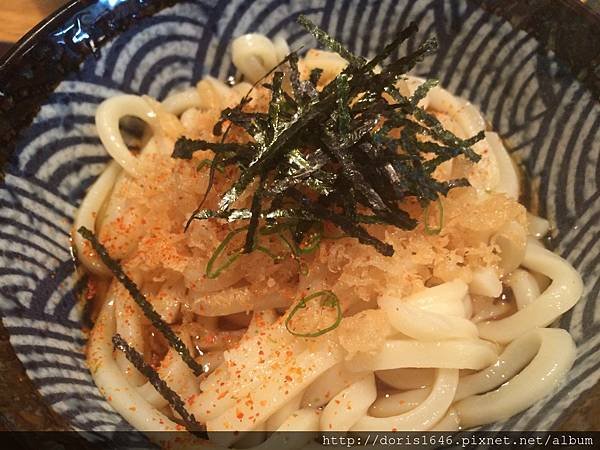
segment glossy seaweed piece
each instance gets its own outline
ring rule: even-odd
[[[120,264],[110,256],[106,248],[102,245],[93,232],[84,227],[80,227],[77,231],[82,237],[88,241],[104,263],[110,270],[118,281],[122,284],[150,321],[154,326],[165,338],[171,347],[177,351],[183,360],[194,373],[197,377],[205,372],[203,366],[195,361],[191,355],[188,348],[171,328],[161,317],[132,280],[127,275],[123,270]]]
[[[194,153],[200,151],[207,151],[209,150],[219,154],[232,154],[250,152],[252,151],[252,144],[246,144],[245,145],[234,143],[215,143],[202,140],[195,140],[182,137],[177,140],[172,155],[173,158],[186,159],[191,159]]]
[[[413,52],[384,64],[393,52],[417,30],[415,23],[403,30],[370,61],[353,54],[302,15],[298,21],[323,44],[351,62],[337,77],[319,92],[316,87],[321,71],[313,71],[308,80],[300,79],[297,54],[293,52],[280,64],[259,82],[272,93],[267,113],[248,112],[244,110],[249,94],[235,107],[224,110],[215,133],[219,134],[224,123],[228,121],[227,131],[235,124],[252,138],[249,144],[226,143],[227,132],[223,133],[221,142],[216,144],[182,138],[177,143],[173,156],[190,159],[195,151],[209,149],[216,153],[211,165],[210,186],[217,166],[236,165],[239,173],[233,183],[221,197],[215,211],[201,210],[203,201],[188,221],[220,218],[230,221],[249,220],[243,252],[255,250],[254,238],[262,219],[271,224],[281,218],[273,215],[272,211],[303,211],[308,218],[296,217],[294,236],[299,241],[314,220],[332,222],[349,235],[387,255],[393,254],[393,248],[370,234],[359,216],[370,217],[372,222],[389,224],[404,229],[413,229],[417,223],[400,205],[407,197],[414,196],[424,205],[447,193],[454,185],[432,179],[432,173],[438,165],[461,154],[476,162],[478,155],[469,148],[481,135],[463,141],[442,127],[437,119],[419,107],[418,103],[438,81],[429,80],[419,86],[410,98],[404,97],[395,86],[403,75],[437,47],[435,40],[427,40]],[[248,188],[255,186],[249,210],[234,210],[233,205]],[[399,137],[388,134],[395,128],[402,129]],[[391,104],[383,97],[389,94],[397,103]],[[429,137],[432,142],[423,142],[420,135]],[[280,208],[286,202],[292,202],[291,208]],[[378,74],[372,69],[382,66]]]
[[[112,338],[114,348],[120,350],[139,372],[143,374],[157,391],[181,417],[186,429],[198,437],[208,440],[208,435],[206,432],[206,428],[197,422],[193,414],[189,413],[185,407],[185,403],[177,393],[171,389],[155,370],[144,361],[143,355],[139,353],[136,349],[130,346],[122,336],[115,334]]]

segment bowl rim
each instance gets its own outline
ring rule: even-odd
[[[9,49],[0,59],[0,183],[3,179],[5,166],[14,151],[23,131],[30,126],[40,107],[62,80],[78,70],[84,59],[90,55],[95,55],[101,47],[113,37],[127,29],[134,23],[182,0],[142,0],[131,2],[124,0],[114,0],[114,4],[105,0],[70,0],[67,4],[55,11],[31,30]]]
[[[37,42],[43,33],[51,27],[65,21],[69,18],[78,10],[85,7],[87,3],[91,3],[95,0],[70,0],[69,2],[56,10],[37,24],[24,35],[16,42],[12,45],[8,52],[0,57],[0,78],[3,74],[3,72],[10,69],[10,65],[14,63],[28,52]]]

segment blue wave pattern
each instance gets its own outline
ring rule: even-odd
[[[578,345],[578,361],[559,392],[506,422],[492,425],[488,429],[548,429],[560,421],[563,412],[600,378],[599,361],[594,356],[600,347],[599,314],[594,305],[600,290],[597,238],[599,233],[600,197],[598,187],[600,108],[588,92],[551,58],[541,52],[536,41],[494,16],[486,14],[465,1],[403,0],[243,0],[183,2],[137,24],[105,47],[98,59],[87,59],[79,73],[60,84],[23,137],[0,188],[0,308],[14,348],[45,399],[76,428],[93,432],[131,429],[99,394],[84,362],[85,337],[81,330],[82,310],[75,297],[84,283],[76,278],[69,250],[69,233],[73,216],[87,188],[108,161],[94,129],[94,111],[101,101],[120,92],[147,94],[161,99],[206,74],[222,78],[233,73],[227,46],[233,38],[249,31],[286,36],[292,49],[316,45],[294,22],[302,12],[358,53],[372,55],[396,31],[415,19],[420,25],[419,36],[407,44],[412,49],[426,36],[438,36],[440,51],[417,68],[417,74],[439,78],[443,86],[479,106],[493,126],[511,145],[517,158],[523,161],[527,175],[538,184],[540,213],[556,223],[553,247],[583,274],[586,287],[585,297],[559,324],[571,331]]]

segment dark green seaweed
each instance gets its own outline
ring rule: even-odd
[[[173,158],[186,159],[191,159],[194,153],[198,151],[203,151],[210,150],[216,153],[229,153],[246,152],[252,144],[223,143],[214,143],[202,140],[194,140],[183,137],[177,140],[172,155]]]
[[[206,195],[188,221],[186,227],[194,220],[247,221],[245,243],[240,253],[264,249],[255,242],[263,222],[270,227],[284,222],[292,237],[290,245],[297,245],[318,223],[329,222],[351,237],[387,256],[394,254],[394,247],[370,234],[368,224],[386,224],[410,231],[418,224],[402,207],[407,198],[416,198],[424,208],[458,186],[469,185],[465,180],[437,181],[432,175],[439,165],[461,155],[476,163],[481,158],[470,147],[484,137],[482,132],[468,139],[462,139],[445,129],[438,119],[417,104],[438,81],[427,80],[409,97],[403,96],[395,85],[411,69],[437,48],[436,39],[428,39],[411,52],[399,57],[392,57],[404,42],[418,31],[413,22],[370,60],[355,55],[304,16],[297,19],[323,46],[337,53],[350,63],[343,71],[320,91],[316,87],[323,70],[313,69],[307,81],[300,78],[298,52],[292,52],[256,84],[272,91],[267,113],[251,112],[245,109],[252,91],[235,107],[225,109],[213,133],[222,137],[219,143],[181,138],[175,146],[173,157],[189,159],[198,151],[209,150],[214,152],[207,194],[213,183],[214,173],[218,167],[236,166],[237,176],[221,197],[215,210],[202,209]],[[233,124],[248,134],[249,142],[244,144],[226,142],[228,132]],[[254,185],[249,209],[234,208],[234,204]],[[387,102],[389,95],[395,103]],[[399,136],[390,132],[400,130]]]
[[[90,243],[103,262],[109,269],[115,277],[126,289],[145,315],[159,332],[165,337],[171,347],[175,349],[180,355],[185,363],[190,367],[196,376],[200,375],[205,372],[201,364],[197,363],[191,355],[188,348],[156,311],[137,286],[125,273],[119,263],[111,257],[105,247],[100,242],[92,231],[82,226],[77,230],[80,235]]]
[[[197,422],[193,414],[189,413],[185,407],[185,403],[177,393],[171,389],[163,379],[161,379],[157,372],[145,362],[142,354],[128,344],[119,334],[115,334],[112,338],[114,348],[119,350],[124,353],[128,361],[132,363],[137,370],[144,375],[157,391],[173,408],[181,417],[187,430],[199,437],[204,439],[208,438],[205,427]]]
[[[364,58],[355,55],[349,51],[339,42],[325,32],[312,22],[304,15],[299,15],[297,22],[301,25],[311,34],[316,38],[319,43],[335,53],[337,53],[349,62],[353,66],[359,67],[365,64],[366,60]]]

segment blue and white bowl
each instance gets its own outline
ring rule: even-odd
[[[539,213],[556,224],[551,245],[584,276],[585,296],[559,323],[571,333],[579,346],[575,365],[559,391],[506,422],[490,425],[490,429],[522,430],[551,429],[564,420],[563,414],[600,379],[597,300],[599,291],[598,247],[600,203],[598,172],[600,148],[600,103],[530,36],[468,1],[400,0],[277,0],[181,1],[150,16],[163,2],[154,1],[124,2],[117,0],[82,1],[41,30],[63,54],[57,63],[72,67],[88,52],[79,68],[65,76],[47,99],[31,100],[42,105],[30,126],[6,141],[17,144],[4,166],[5,176],[0,186],[0,311],[13,348],[46,403],[76,429],[91,431],[128,430],[129,426],[107,403],[94,385],[84,359],[85,336],[82,330],[82,308],[76,299],[85,282],[76,277],[68,239],[73,217],[87,187],[102,170],[108,158],[95,132],[94,111],[105,98],[121,93],[147,94],[161,99],[209,74],[222,79],[232,74],[228,43],[235,37],[250,31],[286,37],[292,49],[316,45],[294,21],[302,12],[357,53],[371,56],[391,35],[414,19],[420,26],[419,36],[408,44],[412,48],[425,37],[437,36],[441,49],[417,68],[417,75],[439,78],[442,85],[478,106],[494,128],[505,138],[536,188],[528,192],[528,203],[539,203]],[[57,71],[42,60],[28,64],[33,74]],[[14,129],[23,128],[12,115],[15,104],[2,112]],[[126,17],[129,27],[119,33]]]

